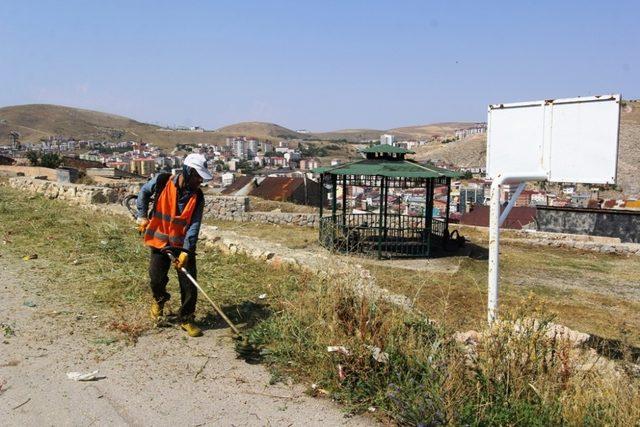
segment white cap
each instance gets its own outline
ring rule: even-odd
[[[184,165],[195,169],[197,172],[203,179],[205,181],[211,180],[213,177],[209,171],[207,167],[207,161],[204,155],[195,153],[187,155],[184,161]]]

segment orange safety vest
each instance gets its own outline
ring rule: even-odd
[[[197,195],[193,194],[187,203],[180,215],[177,215],[178,209],[178,198],[177,189],[173,181],[171,176],[155,203],[155,208],[152,216],[144,234],[144,244],[153,248],[161,249],[167,246],[171,246],[182,247],[197,201]]]

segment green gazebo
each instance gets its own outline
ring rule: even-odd
[[[344,164],[317,168],[312,172],[320,174],[321,192],[319,238],[321,244],[328,249],[348,253],[360,253],[381,258],[418,257],[431,257],[435,252],[431,249],[444,247],[450,239],[449,228],[449,210],[451,179],[460,177],[458,173],[405,159],[405,155],[415,153],[403,148],[384,144],[369,147],[360,151],[366,155],[364,159]],[[434,191],[437,186],[446,186],[447,204],[441,219],[433,217]],[[369,193],[372,203],[362,202],[364,209],[357,209],[347,203],[347,192],[364,194],[364,188],[372,189]],[[330,213],[324,206],[330,195]],[[410,197],[401,193],[412,188]]]

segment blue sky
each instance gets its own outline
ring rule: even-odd
[[[240,121],[271,121],[294,129],[327,130],[346,128],[387,128],[444,121],[486,121],[486,104],[493,103],[622,92],[624,99],[640,98],[640,2],[636,1],[344,1],[27,1],[3,0],[0,5],[0,106],[30,103],[53,103],[116,113],[151,123],[197,125],[213,128]]]

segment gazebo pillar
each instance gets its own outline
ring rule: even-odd
[[[335,244],[336,236],[336,221],[337,199],[337,176],[332,174],[331,176],[332,184],[332,228],[332,246],[336,245]]]
[[[379,215],[378,245],[378,259],[381,259],[382,247],[382,242],[384,231],[384,227],[383,222],[386,218],[384,215],[386,203],[385,186],[385,178],[381,176],[380,183],[380,201],[379,206],[380,210]]]
[[[320,200],[319,213],[320,223],[322,220],[323,211],[324,197],[324,174],[320,174]]]
[[[347,186],[346,184],[347,180],[347,176],[343,174],[342,187],[342,225],[346,227],[346,213],[347,193]]]
[[[446,179],[447,191],[447,203],[445,211],[445,231],[447,237],[448,235],[449,218],[450,208],[450,202],[451,182],[451,178],[447,177]]]
[[[336,175],[332,175],[331,177],[332,191],[332,220],[335,225],[336,218],[337,204],[337,179]]]
[[[431,178],[426,181],[427,182],[425,196],[425,220],[426,222],[425,226],[427,242],[427,256],[430,256],[431,252],[431,243],[433,223],[433,200],[434,184],[434,180],[435,179]]]

